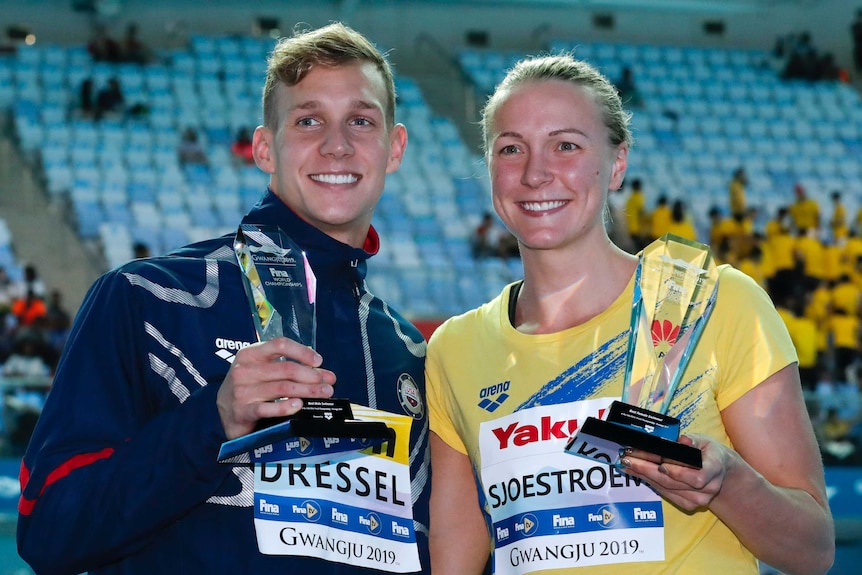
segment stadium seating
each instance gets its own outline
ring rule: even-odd
[[[647,204],[652,206],[659,195],[686,200],[703,230],[710,206],[726,207],[727,186],[734,168],[744,166],[750,179],[748,195],[751,205],[766,207],[789,203],[793,198],[793,185],[799,181],[822,206],[828,206],[831,192],[841,191],[849,212],[855,215],[862,190],[862,166],[859,162],[862,127],[862,102],[853,87],[836,82],[784,81],[771,68],[768,52],[736,49],[574,42],[561,39],[550,44],[550,53],[571,52],[593,64],[613,81],[620,75],[623,65],[631,68],[644,101],[643,108],[633,110],[634,149],[629,158],[629,178],[639,177],[644,181]],[[458,61],[479,90],[486,94],[521,54],[473,50],[463,51]],[[766,218],[775,212],[764,208],[759,216]]]
[[[144,66],[92,62],[83,47],[25,46],[16,56],[0,59],[0,104],[10,107],[20,146],[43,172],[47,194],[67,204],[81,238],[101,244],[108,268],[130,259],[132,242],[144,241],[157,255],[192,240],[232,231],[243,212],[259,198],[267,179],[257,168],[233,164],[227,147],[237,130],[260,123],[261,63],[272,46],[270,38],[197,36],[191,38],[187,49],[173,51],[157,62]],[[749,203],[760,206],[763,219],[792,197],[792,185],[800,181],[823,206],[832,191],[841,190],[850,213],[855,213],[862,188],[862,165],[849,160],[862,152],[862,103],[854,89],[839,83],[784,82],[775,76],[766,52],[669,46],[553,41],[548,51],[573,51],[615,80],[624,66],[631,66],[645,103],[634,111],[633,127],[636,143],[630,158],[629,177],[643,178],[648,206],[661,194],[688,201],[699,229],[705,229],[710,206],[724,206],[731,172],[744,165],[749,176]],[[521,273],[519,261],[473,260],[468,239],[481,214],[491,206],[482,156],[467,148],[453,120],[432,113],[415,80],[398,76],[399,120],[408,126],[411,141],[401,169],[389,177],[374,223],[385,239],[379,256],[372,260],[371,288],[412,317],[447,317],[482,303]],[[142,104],[147,112],[137,117],[81,118],[74,97],[83,78],[92,78],[98,88],[114,76],[119,79],[128,105]],[[488,93],[522,54],[470,49],[459,53],[459,64],[480,95]],[[211,160],[208,165],[181,166],[175,152],[180,133],[188,126],[196,128]]]

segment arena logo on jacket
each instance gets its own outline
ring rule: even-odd
[[[236,354],[239,350],[251,345],[253,343],[219,337],[215,339],[214,344],[216,349],[215,354],[229,363],[233,363]]]

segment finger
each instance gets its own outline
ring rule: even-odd
[[[312,348],[285,337],[279,337],[268,341],[256,343],[241,349],[237,354],[235,361],[272,361],[284,358],[312,367],[319,367],[324,359]]]
[[[332,396],[334,392],[333,386],[327,383],[316,383],[306,384],[289,381],[277,381],[273,382],[262,383],[257,386],[257,396],[259,401],[283,401],[287,398],[327,398]]]
[[[658,464],[662,462],[662,458],[660,455],[646,451],[629,447],[625,447],[621,452],[621,456],[635,458]]]

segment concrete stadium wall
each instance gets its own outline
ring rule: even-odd
[[[119,35],[127,22],[138,22],[142,39],[155,47],[181,47],[190,33],[253,33],[258,16],[277,17],[285,34],[298,22],[319,26],[333,20],[344,20],[382,45],[397,49],[410,48],[426,34],[452,51],[465,45],[468,30],[486,31],[490,46],[498,49],[539,50],[549,38],[580,38],[586,41],[642,42],[733,47],[770,48],[778,35],[806,30],[811,32],[815,47],[833,52],[841,65],[849,66],[851,45],[849,25],[857,9],[862,8],[862,0],[725,0],[594,0],[589,3],[577,0],[489,1],[427,0],[259,0],[252,3],[223,0],[200,2],[185,0],[95,0],[105,14],[99,17],[73,10],[80,0],[4,0],[0,6],[0,35],[11,25],[24,25],[44,41],[64,43],[86,42],[95,18],[107,23],[114,34]],[[705,21],[722,20],[726,31],[720,36],[706,34],[702,28]],[[594,14],[612,15],[613,29],[596,28],[593,23]]]

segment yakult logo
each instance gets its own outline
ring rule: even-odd
[[[542,416],[538,425],[514,422],[506,426],[492,429],[492,433],[497,439],[501,450],[514,446],[522,446],[532,443],[543,441],[561,440],[566,441],[578,428],[578,419],[562,419],[556,420],[549,416]]]

